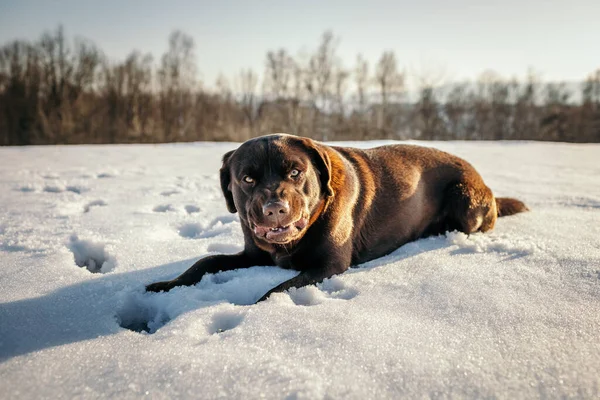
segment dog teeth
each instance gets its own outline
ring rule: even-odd
[[[270,231],[275,232],[280,232],[288,228],[288,226],[284,226],[286,227],[278,227],[274,228],[270,228],[269,227]]]

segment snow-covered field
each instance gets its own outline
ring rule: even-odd
[[[144,294],[144,284],[176,276],[200,257],[217,252],[231,253],[242,249],[242,235],[237,216],[227,213],[218,182],[219,157],[236,144],[197,144],[0,148],[0,390],[2,398],[184,398],[478,398],[599,398],[600,389],[600,146],[538,143],[447,143],[427,143],[461,156],[473,163],[496,194],[522,198],[533,211],[500,219],[493,233],[467,236],[456,232],[411,243],[384,258],[362,265],[319,285],[272,296],[267,302],[251,305],[260,295],[295,273],[265,266],[208,276],[195,287],[177,288],[166,294]]]

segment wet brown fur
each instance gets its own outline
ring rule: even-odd
[[[240,148],[224,155],[220,181],[229,211],[239,213],[245,240],[245,250],[236,255],[220,255],[203,258],[174,280],[152,284],[146,288],[150,291],[168,290],[175,286],[196,284],[204,274],[256,265],[275,265],[300,271],[299,275],[271,290],[259,300],[265,299],[272,293],[319,282],[333,275],[341,273],[354,264],[359,264],[387,254],[409,241],[455,229],[464,233],[485,232],[493,228],[498,217],[526,211],[527,207],[519,200],[508,198],[496,198],[473,167],[464,160],[436,149],[410,145],[392,145],[363,150],[354,148],[329,146],[304,138],[288,135],[268,135],[245,142]],[[308,225],[300,237],[285,244],[270,243],[252,232],[253,221],[261,218],[257,210],[268,198],[286,199],[292,206],[294,215],[308,214]],[[296,160],[304,167],[302,182],[292,182],[284,177],[291,161]],[[256,187],[250,189],[240,181],[248,169],[258,170]]]

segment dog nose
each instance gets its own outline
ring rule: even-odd
[[[280,215],[284,215],[289,213],[289,202],[282,200],[276,201],[269,201],[263,205],[263,214],[268,217],[275,217]]]

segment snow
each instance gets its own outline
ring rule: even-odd
[[[227,212],[219,187],[218,172],[221,154],[237,145],[228,143],[0,148],[0,385],[4,398],[208,398],[467,398],[480,397],[517,398],[597,398],[600,394],[600,183],[600,146],[522,142],[435,142],[426,144],[460,155],[474,164],[497,195],[522,198],[533,211],[500,219],[493,233],[468,235],[455,232],[410,243],[387,256],[354,268],[319,285],[277,294],[261,304],[252,303],[268,290],[296,273],[263,266],[206,276],[197,286],[177,288],[168,293],[144,294],[144,284],[174,277],[205,255],[241,251],[243,240],[238,217]],[[366,148],[382,142],[351,143]]]
[[[113,257],[108,254],[105,249],[105,245],[101,243],[95,243],[91,241],[79,239],[76,234],[73,234],[69,240],[67,247],[73,254],[76,265],[80,267],[86,267],[91,273],[107,273],[114,269],[116,262]],[[86,207],[83,212],[87,212]]]

